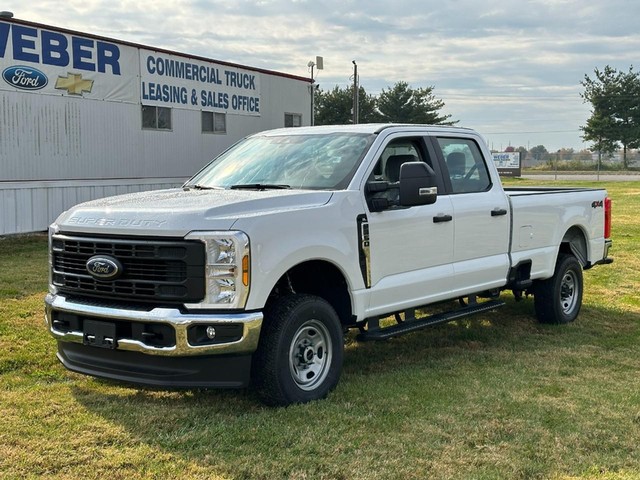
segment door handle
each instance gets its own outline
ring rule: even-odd
[[[439,223],[448,222],[452,220],[452,216],[450,215],[443,214],[433,217],[433,223]]]
[[[495,208],[491,211],[491,216],[493,217],[498,216],[502,216],[507,214],[507,209]]]

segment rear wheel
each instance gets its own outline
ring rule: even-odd
[[[337,315],[331,305],[323,299],[312,295],[300,294],[286,296],[275,300],[265,311],[265,323],[258,350],[254,356],[253,369],[254,383],[260,396],[265,403],[276,406],[284,406],[294,403],[303,403],[325,397],[337,384],[341,373],[343,356],[343,345],[342,328]]]
[[[536,315],[540,323],[562,324],[572,322],[577,316],[581,308],[583,292],[583,284],[582,267],[578,260],[572,255],[564,253],[560,253],[557,260],[554,276],[546,280],[536,281],[534,289],[534,300]]]

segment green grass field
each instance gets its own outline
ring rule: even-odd
[[[0,478],[96,478],[121,479],[160,478],[243,479],[518,479],[640,479],[640,219],[640,182],[606,184],[614,203],[614,264],[586,271],[583,309],[576,323],[564,326],[539,325],[534,318],[532,299],[517,303],[506,293],[507,306],[494,312],[436,327],[385,342],[364,344],[348,338],[344,372],[338,388],[324,401],[275,410],[262,406],[251,391],[161,391],[122,386],[68,372],[56,361],[54,340],[47,334],[43,319],[43,301],[47,280],[46,237],[36,236],[0,239]],[[509,180],[509,184],[528,185],[542,182]],[[597,183],[580,182],[582,186],[603,186]]]

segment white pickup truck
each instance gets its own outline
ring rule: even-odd
[[[323,398],[338,384],[343,360],[343,335],[349,329],[359,329],[361,340],[383,339],[499,307],[501,290],[512,290],[518,299],[532,293],[537,319],[550,323],[567,323],[577,318],[582,302],[584,270],[609,261],[611,206],[605,190],[578,188],[503,188],[485,142],[477,132],[462,128],[407,125],[359,125],[281,129],[248,136],[212,161],[181,188],[125,195],[83,203],[60,215],[50,229],[50,289],[45,301],[47,326],[58,341],[58,359],[72,371],[128,382],[166,387],[243,387],[252,383],[266,404],[285,405]],[[429,315],[428,306],[447,301],[445,311]]]

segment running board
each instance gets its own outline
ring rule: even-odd
[[[420,319],[408,319],[405,321],[389,327],[368,329],[357,336],[357,340],[362,341],[383,340],[422,329],[431,326],[451,321],[498,308],[506,304],[498,299],[469,305],[455,310],[433,315]]]

